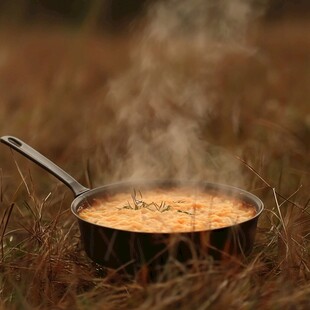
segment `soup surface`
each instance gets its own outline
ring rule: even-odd
[[[173,188],[171,189],[166,189],[146,190],[142,192],[138,191],[119,193],[112,195],[101,200],[97,200],[91,205],[79,211],[80,218],[95,224],[118,229],[140,232],[168,233],[175,232],[183,232],[207,230],[229,226],[243,222],[253,217],[256,213],[254,206],[227,195],[214,194],[191,188]]]

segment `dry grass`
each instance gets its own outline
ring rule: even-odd
[[[309,285],[310,273],[309,242],[310,224],[309,170],[310,112],[309,106],[310,64],[310,43],[307,37],[310,24],[306,23],[282,23],[261,26],[250,33],[250,41],[260,50],[259,57],[235,52],[225,56],[217,66],[214,84],[215,106],[214,112],[202,126],[201,137],[212,145],[209,155],[216,171],[227,159],[241,170],[244,187],[261,197],[267,208],[260,220],[255,248],[247,260],[239,264],[221,264],[208,260],[197,262],[196,267],[183,265],[172,262],[166,266],[158,282],[147,285],[113,271],[107,273],[88,259],[81,248],[77,226],[68,208],[72,198],[66,189],[39,169],[3,146],[0,155],[1,249],[0,304],[3,309],[90,309],[221,309],[228,306],[233,309],[308,309],[310,293]],[[121,160],[126,157],[126,145],[122,145],[125,133],[112,126],[116,118],[114,109],[106,103],[109,79],[123,73],[130,63],[129,48],[137,43],[135,37],[113,37],[97,34],[84,34],[58,29],[7,29],[3,27],[0,32],[0,75],[1,133],[16,135],[32,145],[68,171],[87,186],[95,186],[109,182],[115,165],[108,149],[114,142],[113,155]],[[236,184],[235,169],[226,172],[225,179]]]

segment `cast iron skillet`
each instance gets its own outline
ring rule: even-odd
[[[87,254],[93,261],[106,267],[116,269],[123,268],[132,273],[147,267],[152,271],[156,266],[161,265],[169,258],[187,262],[198,257],[212,256],[216,259],[224,259],[228,257],[238,258],[248,254],[253,247],[258,219],[264,208],[262,201],[254,195],[244,190],[226,185],[203,182],[163,181],[133,182],[124,182],[107,185],[93,189],[89,189],[83,186],[59,167],[22,141],[12,136],[3,136],[0,140],[45,169],[56,177],[71,189],[75,197],[71,205],[71,211],[77,219],[79,225],[82,243]],[[97,225],[89,222],[79,217],[79,210],[93,204],[94,200],[103,199],[109,195],[120,192],[129,191],[137,187],[142,191],[148,188],[167,188],[176,186],[198,187],[208,192],[229,195],[251,204],[256,208],[256,214],[251,219],[235,225],[223,228],[210,230],[179,233],[162,233],[136,232]]]

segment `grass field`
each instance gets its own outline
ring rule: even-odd
[[[255,23],[232,42],[229,38],[218,38],[211,33],[207,38],[195,35],[184,33],[141,23],[138,30],[124,34],[109,34],[92,31],[88,28],[74,29],[60,27],[0,25],[0,135],[16,135],[58,164],[86,186],[94,187],[119,180],[135,178],[177,178],[202,179],[236,185],[252,192],[262,199],[266,208],[259,221],[255,246],[250,256],[236,266],[207,260],[199,261],[195,267],[172,263],[165,268],[158,282],[146,284],[133,277],[125,277],[120,273],[95,266],[86,256],[80,243],[78,227],[69,207],[73,197],[70,190],[36,166],[2,144],[0,153],[1,251],[0,302],[3,309],[219,309],[229,307],[233,309],[308,309],[310,297],[310,246],[309,241],[310,209],[310,57],[309,22],[303,20]]]

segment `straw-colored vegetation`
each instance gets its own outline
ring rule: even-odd
[[[199,52],[186,51],[187,45],[179,42],[181,58],[169,67],[169,59],[158,50],[154,54],[171,72],[181,70],[185,76],[200,83],[208,77],[213,81],[206,84],[206,92],[211,93],[212,111],[200,110],[208,116],[199,120],[199,140],[206,148],[205,169],[210,179],[240,186],[262,198],[266,208],[260,219],[254,248],[249,257],[239,262],[214,262],[210,257],[187,266],[172,262],[166,265],[156,283],[147,284],[140,279],[126,276],[119,271],[107,270],[92,263],[83,251],[76,221],[69,209],[73,197],[69,190],[52,177],[4,145],[0,145],[0,270],[0,306],[4,309],[221,309],[308,309],[310,302],[310,213],[310,156],[310,59],[309,22],[284,20],[278,23],[262,22],[248,30],[247,39],[256,52],[228,51],[217,62],[211,76],[202,72]],[[127,177],[127,172],[119,169],[123,162],[127,165],[138,163],[128,160],[128,155],[132,156],[128,125],[122,123],[115,105],[122,109],[125,103],[111,103],[111,91],[119,87],[120,99],[131,104],[139,93],[139,87],[132,87],[140,79],[127,80],[133,60],[130,54],[140,41],[140,32],[110,35],[91,31],[88,27],[74,29],[39,26],[24,27],[2,24],[0,30],[0,133],[14,135],[24,140],[58,164],[86,186],[94,187]],[[193,120],[200,113],[186,105],[180,105],[171,98],[164,97],[170,105],[170,117],[179,120]],[[141,110],[149,126],[160,126],[150,122],[156,111]],[[150,81],[161,81],[161,74],[151,69],[148,79],[154,71],[158,75]],[[125,115],[137,124],[134,111]],[[159,121],[165,127],[168,121],[163,116]],[[175,171],[171,169],[166,176],[172,176]],[[142,147],[137,153],[149,150]],[[166,96],[179,92],[175,89]]]

